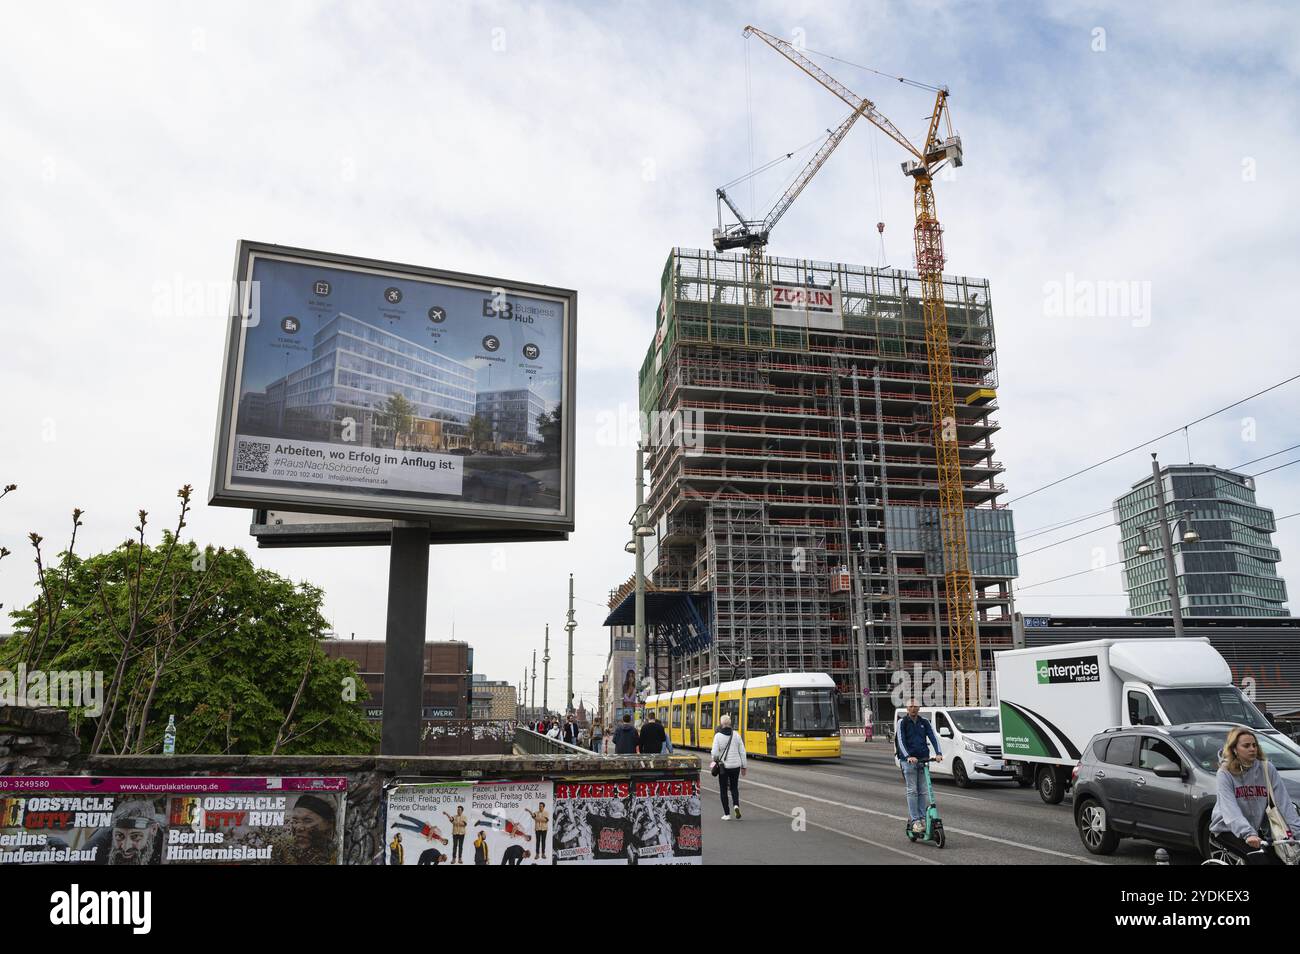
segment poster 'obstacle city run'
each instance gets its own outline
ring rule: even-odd
[[[0,865],[33,864],[142,865],[175,864],[339,864],[347,779],[324,777],[296,778],[107,778],[78,776],[26,777],[0,776]]]
[[[386,798],[385,857],[389,865],[493,865],[550,864],[548,840],[553,804],[551,782],[532,780],[470,783],[399,784],[388,789]]]
[[[572,453],[574,321],[577,294],[572,291],[241,241],[236,266],[236,308],[232,309],[214,464],[211,503],[385,518],[466,518],[490,525],[572,530]]]

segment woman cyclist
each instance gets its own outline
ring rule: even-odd
[[[1271,838],[1266,813],[1271,788],[1274,805],[1279,809],[1293,836],[1300,834],[1300,816],[1278,771],[1264,756],[1255,733],[1242,725],[1229,730],[1222,754],[1222,759],[1217,775],[1217,798],[1209,826],[1214,837],[1226,850],[1251,863],[1278,865],[1283,863],[1274,851],[1258,852],[1263,838]]]

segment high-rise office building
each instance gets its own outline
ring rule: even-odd
[[[1276,569],[1281,553],[1270,544],[1275,525],[1273,510],[1256,504],[1253,478],[1214,466],[1191,464],[1165,466],[1161,472],[1165,501],[1164,519],[1170,524],[1177,588],[1182,614],[1194,616],[1288,616],[1286,588]],[[1152,475],[1147,476],[1114,502],[1114,515],[1121,529],[1121,545],[1130,616],[1172,615]],[[1186,542],[1182,537],[1190,529],[1200,536],[1195,542]],[[1139,554],[1138,549],[1145,543],[1151,552]]]

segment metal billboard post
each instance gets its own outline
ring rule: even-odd
[[[428,525],[400,521],[393,525],[391,540],[384,673],[383,715],[380,752],[384,755],[419,755],[424,675],[424,650],[426,630],[429,559]]]

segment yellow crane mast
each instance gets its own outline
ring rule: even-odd
[[[955,679],[957,705],[977,702],[967,696],[980,665],[975,623],[974,586],[970,568],[947,317],[942,285],[944,258],[941,227],[935,211],[933,176],[944,164],[963,165],[961,139],[953,134],[947,105],[948,89],[939,87],[923,147],[919,149],[866,98],[859,97],[788,42],[748,25],[744,36],[757,36],[901,145],[914,158],[902,164],[903,172],[914,180],[916,268],[920,276],[939,490],[940,527],[943,544],[950,669],[964,678]],[[940,139],[941,122],[947,135]]]

